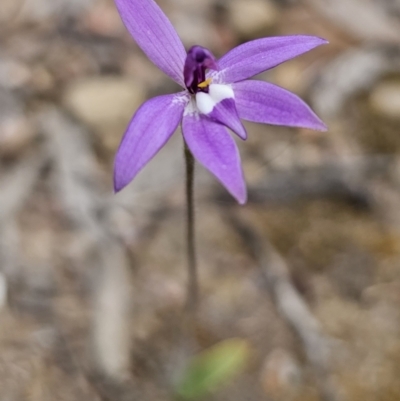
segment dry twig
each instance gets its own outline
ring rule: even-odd
[[[393,18],[388,8],[388,4],[382,1],[364,0],[305,0],[309,4],[323,16],[358,39],[366,41],[393,43],[400,44],[400,38],[399,34],[400,26],[399,22]]]
[[[308,360],[313,367],[317,378],[317,382],[323,399],[327,401],[338,401],[343,399],[333,382],[331,370],[331,341],[324,335],[318,322],[311,312],[308,306],[291,281],[288,266],[283,258],[266,239],[261,237],[254,228],[228,211],[226,215],[228,220],[240,236],[259,265],[268,290],[271,294],[279,311],[283,317],[292,327],[302,341]]]
[[[369,90],[375,83],[385,75],[394,72],[398,72],[400,65],[400,48],[396,46],[380,45],[375,47],[364,47],[349,50],[338,57],[325,67],[321,74],[320,79],[311,94],[313,104],[318,112],[325,117],[333,117],[342,110],[347,100],[360,92]]]
[[[130,325],[129,314],[131,306],[131,287],[129,283],[129,268],[124,247],[110,232],[106,217],[108,212],[103,210],[97,183],[95,164],[92,152],[87,139],[87,133],[78,125],[69,120],[66,116],[57,111],[53,110],[41,116],[42,129],[49,139],[50,148],[56,169],[55,179],[59,193],[67,214],[78,227],[89,234],[93,241],[92,248],[97,256],[96,281],[94,299],[95,309],[93,331],[97,362],[102,370],[111,377],[117,379],[124,379],[129,369],[129,362],[130,346],[129,341]]]
[[[1,190],[0,199],[0,222],[14,219],[16,215],[30,196],[43,168],[48,161],[48,159],[44,153],[39,151],[20,163],[13,169],[3,177],[0,183]]]
[[[331,162],[315,167],[284,171],[269,172],[264,181],[258,185],[249,188],[249,203],[262,203],[266,202],[273,203],[292,202],[302,199],[329,198],[339,198],[362,207],[370,207],[374,201],[367,183],[370,177],[377,174],[381,174],[387,171],[394,161],[393,157],[385,155],[375,155],[377,156],[354,157],[348,159]],[[230,199],[228,194],[218,189],[214,200],[229,203]]]

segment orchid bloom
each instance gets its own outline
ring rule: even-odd
[[[217,61],[210,51],[200,46],[194,46],[186,51],[173,26],[154,0],[115,0],[118,10],[127,29],[150,60],[167,75],[184,88],[182,92],[155,97],[145,102],[137,111],[129,124],[116,155],[114,170],[114,186],[116,193],[124,188],[166,143],[181,122],[184,140],[194,157],[219,180],[240,204],[245,204],[247,196],[239,152],[235,142],[226,127],[245,140],[248,134],[240,119],[261,123],[307,128],[322,131],[326,130],[326,126],[300,98],[288,91],[270,83],[247,79],[328,42],[318,37],[300,35],[264,38],[248,42],[233,49]]]

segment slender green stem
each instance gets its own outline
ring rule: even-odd
[[[186,168],[186,225],[187,247],[188,284],[187,291],[187,309],[191,312],[195,312],[197,308],[199,291],[198,287],[198,277],[195,244],[195,220],[193,191],[194,187],[194,166],[195,164],[193,156],[185,142],[185,149],[184,149]]]

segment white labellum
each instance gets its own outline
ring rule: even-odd
[[[211,113],[215,106],[223,100],[228,99],[234,98],[234,94],[233,90],[230,86],[221,84],[211,84],[209,87],[209,93],[199,92],[196,95],[196,102],[198,110],[203,114],[207,114]]]

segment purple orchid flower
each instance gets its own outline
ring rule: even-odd
[[[246,139],[247,133],[240,119],[261,123],[307,128],[324,131],[327,127],[300,98],[290,92],[270,83],[247,79],[328,42],[321,38],[301,35],[263,38],[240,45],[229,52],[217,62],[210,51],[200,46],[194,46],[187,52],[171,23],[154,0],[115,0],[118,10],[127,29],[150,60],[167,75],[184,88],[182,92],[151,98],[140,107],[132,119],[122,140],[115,159],[114,186],[116,193],[124,188],[167,142],[181,122],[184,140],[195,158],[219,180],[240,204],[245,204],[247,196],[239,152],[234,140],[226,129],[230,129],[242,139]]]

